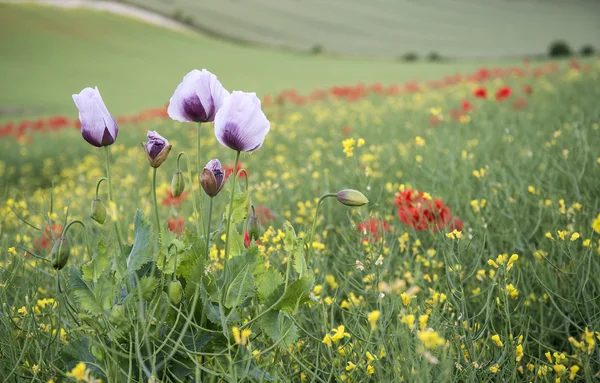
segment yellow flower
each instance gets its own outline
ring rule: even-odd
[[[348,158],[353,156],[353,154],[354,146],[356,142],[353,138],[349,138],[342,141],[343,151],[346,155]]]
[[[419,136],[418,135],[415,139],[415,142],[416,146],[424,146],[425,144],[425,140]]]
[[[563,240],[564,240],[566,235],[568,234],[567,231],[563,230],[564,231],[557,231],[557,233],[560,239]]]
[[[336,344],[337,342],[345,337],[350,337],[350,334],[346,332],[345,331],[345,326],[343,325],[341,325],[336,329],[331,330],[335,333],[333,335],[331,338]]]
[[[574,380],[575,380],[578,370],[579,372],[580,367],[576,365],[574,365],[570,367],[570,371],[569,380],[573,381]]]
[[[368,365],[369,364],[376,360],[376,359],[368,350],[365,355],[366,355],[368,361]]]
[[[8,247],[8,252],[13,255],[17,255],[17,253],[15,247],[10,247],[9,249]]]
[[[553,363],[552,357],[550,352],[549,351],[544,354],[550,363]]]
[[[26,307],[24,306],[23,306],[17,310],[18,313],[24,316],[26,316],[28,312]]]
[[[316,285],[313,289],[314,294],[317,295],[321,294],[322,288],[324,286],[320,285]]]
[[[363,138],[359,138],[357,141],[357,147],[361,147],[365,144],[365,140]]]
[[[462,232],[455,229],[451,232],[446,234],[447,237],[453,240],[457,240],[461,238],[462,238]]]
[[[516,346],[516,351],[515,349],[516,355],[516,362],[520,362],[522,359],[524,355],[523,346],[520,344]]]
[[[367,374],[367,375],[371,375],[375,374],[375,369],[372,365],[368,365],[366,370]]]
[[[240,332],[239,328],[238,327],[234,327],[233,326],[232,331],[236,344],[240,345],[247,345],[248,341],[248,338],[251,334],[252,333],[250,329],[245,329]]]
[[[410,330],[414,330],[415,326],[415,316],[411,314],[403,317],[402,316],[401,323],[402,323],[406,324],[409,328]]]
[[[403,304],[405,307],[409,305],[412,299],[412,297],[410,297],[405,293],[403,293],[402,292],[401,297]]]
[[[419,327],[422,331],[423,330],[426,328],[428,319],[430,317],[426,314],[424,314],[419,316]]]
[[[495,334],[497,335],[493,335],[491,338],[498,347],[503,347],[503,343],[500,338],[499,335]]]
[[[512,299],[516,299],[517,298],[519,293],[517,289],[511,284],[508,284],[506,287],[506,291]]]
[[[336,278],[332,275],[327,275],[325,281],[326,279],[326,283],[330,286],[331,289],[335,289],[339,286],[335,279]]]
[[[557,375],[557,376],[561,377],[566,372],[567,368],[563,365],[559,364],[555,364],[553,367],[554,370]]]
[[[593,220],[592,227],[595,232],[600,234],[600,215],[599,213],[594,221]]]
[[[546,232],[545,235],[545,237],[549,239],[554,240],[554,239],[551,233],[550,232]]]
[[[419,331],[417,335],[419,339],[423,344],[425,348],[430,349],[434,349],[445,344],[445,339],[439,335],[438,331]]]
[[[86,364],[83,362],[79,362],[68,374],[67,372],[67,376],[71,377],[77,381],[85,381],[88,379],[89,375],[89,371],[87,371]]]
[[[519,258],[517,254],[513,254],[508,261],[507,266],[507,271],[510,271],[512,269],[514,262],[516,262],[518,259]]]
[[[495,374],[499,372],[500,370],[500,368],[498,364],[494,364],[494,365],[490,367],[490,371]]]
[[[332,338],[330,334],[326,334],[323,339],[322,342],[323,343],[330,347],[332,346]]]
[[[377,321],[379,318],[381,314],[382,313],[378,310],[376,310],[371,312],[370,312],[367,317],[372,331],[374,331],[377,327]]]
[[[492,259],[489,259],[487,263],[491,266],[497,269],[499,267],[497,263]]]
[[[575,241],[580,238],[580,234],[576,232],[572,234],[570,238],[570,241]]]
[[[528,185],[528,192],[534,195],[536,195],[536,191],[535,187],[530,185],[529,187]]]
[[[348,362],[346,368],[345,366],[346,371],[351,371],[356,368],[356,365],[353,363],[349,361]]]

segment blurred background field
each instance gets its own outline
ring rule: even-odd
[[[447,74],[474,72],[477,68],[518,63],[517,54],[544,52],[550,42],[558,38],[564,39],[576,49],[600,36],[600,25],[591,21],[597,3],[587,1],[539,3],[532,1],[504,6],[461,0],[445,6],[433,3],[403,2],[348,3],[341,8],[337,2],[325,2],[318,8],[316,2],[264,1],[174,2],[144,1],[143,5],[201,27],[210,34],[173,31],[121,16],[86,10],[70,10],[34,5],[0,4],[0,83],[0,121],[55,115],[73,115],[75,111],[70,95],[86,86],[98,86],[114,114],[122,115],[166,104],[173,84],[191,69],[198,67],[217,71],[225,87],[256,91],[260,96],[290,87],[306,94],[316,88],[359,83],[399,83],[415,79],[421,80],[438,79]],[[236,39],[243,37],[262,46],[227,41],[229,37]],[[447,56],[471,59],[455,61],[436,61]],[[423,59],[417,63],[410,62],[412,53]],[[438,55],[435,61],[425,61],[430,53]],[[327,24],[317,21],[332,16]],[[330,53],[346,54],[354,57],[336,56]],[[474,56],[487,57],[482,60],[473,60]],[[339,9],[335,17],[328,14]],[[396,33],[387,31],[394,25]],[[532,23],[522,23],[520,17]],[[318,36],[330,39],[321,41]]]

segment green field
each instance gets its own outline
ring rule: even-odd
[[[167,15],[179,13],[192,18],[197,25],[222,36],[267,45],[307,51],[319,43],[325,51],[347,55],[391,57],[399,57],[410,51],[423,56],[433,52],[452,58],[501,57],[547,53],[547,46],[554,40],[564,39],[578,50],[583,44],[600,44],[599,2],[592,0],[521,0],[517,1],[499,0],[368,0],[246,0],[242,1],[222,0],[197,1],[193,0],[128,0],[128,2],[157,10]]]
[[[416,64],[297,54],[235,44],[199,35],[175,32],[114,15],[81,10],[67,10],[33,6],[0,5],[0,83],[0,119],[30,118],[45,115],[61,114],[75,116],[76,112],[70,96],[87,86],[98,86],[107,101],[110,110],[117,115],[137,112],[145,108],[161,106],[167,103],[176,85],[187,72],[195,68],[206,68],[217,74],[226,87],[256,92],[261,94],[278,92],[285,88],[295,88],[302,92],[309,92],[316,87],[377,82],[386,84],[414,79],[424,80],[441,78],[444,74],[470,72],[491,62],[420,63]]]

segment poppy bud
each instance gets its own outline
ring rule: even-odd
[[[90,218],[91,218],[95,221],[101,225],[105,223],[106,219],[106,209],[104,205],[100,199],[96,198],[92,201],[91,207],[91,211]]]
[[[172,179],[171,186],[171,190],[173,197],[179,197],[183,192],[185,188],[185,181],[184,177],[182,173],[178,171],[174,175]]]
[[[70,256],[70,246],[68,241],[66,238],[60,237],[56,241],[51,251],[51,262],[54,269],[59,270],[63,269],[66,265]]]
[[[166,160],[170,152],[172,147],[167,140],[154,131],[148,131],[147,136],[149,141],[140,145],[145,149],[147,156],[149,162],[152,167],[157,168]]]
[[[224,172],[218,159],[214,159],[209,161],[202,171],[200,178],[200,183],[203,189],[209,197],[213,197],[217,195],[223,187],[226,181]]]
[[[169,283],[167,287],[167,291],[170,301],[175,305],[179,305],[182,299],[183,295],[183,291],[181,283],[179,280],[174,280]]]
[[[261,228],[260,223],[258,219],[254,213],[248,218],[247,231],[248,229],[249,238],[254,240],[258,240],[260,238],[261,232]]]
[[[345,205],[357,207],[365,205],[369,202],[365,195],[360,192],[356,190],[352,189],[345,189],[337,192],[337,198],[339,202]]]
[[[117,304],[113,306],[112,305],[111,311],[109,315],[109,319],[112,324],[117,325],[121,324],[124,320],[125,308],[122,304]]]

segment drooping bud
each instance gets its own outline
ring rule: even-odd
[[[345,205],[350,206],[357,207],[365,205],[369,202],[365,195],[360,192],[356,190],[352,189],[345,189],[337,192],[337,198],[339,202]]]
[[[69,259],[70,255],[70,244],[66,238],[60,237],[56,241],[51,251],[51,262],[54,269],[59,270],[63,269],[66,265]]]
[[[170,300],[173,304],[177,306],[181,302],[183,295],[183,291],[181,283],[179,280],[173,280],[168,284],[167,288],[167,292]]]
[[[253,240],[257,240],[260,238],[261,232],[261,227],[260,223],[253,210],[252,215],[248,218],[247,231],[248,229],[249,238]]]
[[[200,182],[203,189],[209,197],[213,197],[217,195],[223,187],[226,181],[224,172],[218,159],[213,159],[207,163],[202,172],[200,176]]]
[[[106,215],[107,215],[105,206],[102,201],[98,198],[95,198],[92,202],[91,206],[91,210],[90,217],[91,218],[95,221],[101,225],[105,223],[106,219]]]
[[[175,197],[179,197],[183,192],[185,188],[185,179],[182,173],[178,171],[174,175],[172,179],[171,186],[171,191],[173,196]]]

